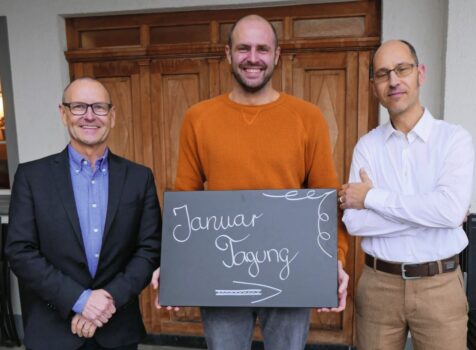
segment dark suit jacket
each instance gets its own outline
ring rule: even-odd
[[[138,342],[145,332],[139,308],[138,295],[149,282],[153,270],[159,266],[161,217],[153,175],[150,169],[109,153],[109,187],[108,204],[102,248],[96,275],[93,279],[88,270],[83,241],[70,176],[68,153],[66,149],[61,153],[20,165],[16,173],[12,191],[8,230],[5,251],[10,263],[22,286],[22,305],[25,328],[24,342],[27,348],[37,349],[60,350],[77,349],[85,340],[71,333],[72,307],[84,289],[104,289],[112,295],[117,311],[106,325],[97,329],[95,336],[96,341],[106,347],[115,347]]]

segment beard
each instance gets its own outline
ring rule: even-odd
[[[261,90],[269,82],[272,77],[274,71],[274,67],[270,71],[266,73],[261,82],[255,85],[251,85],[245,81],[239,73],[238,69],[242,69],[245,67],[252,67],[262,69],[266,72],[269,66],[265,65],[251,65],[247,63],[241,63],[236,70],[232,65],[232,74],[237,83],[243,88],[243,90],[249,93],[255,93]]]

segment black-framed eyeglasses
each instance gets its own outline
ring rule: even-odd
[[[91,107],[92,111],[95,115],[102,116],[106,116],[110,111],[112,104],[110,103],[99,102],[91,104],[80,102],[72,102],[68,103],[63,101],[62,105],[69,108],[72,114],[76,116],[82,116],[86,114],[88,107]]]
[[[395,72],[396,76],[400,78],[405,77],[411,74],[413,70],[413,68],[417,66],[417,64],[413,63],[402,63],[392,68],[394,69],[381,69],[375,72],[373,79],[373,81],[377,83],[389,81],[391,72]]]

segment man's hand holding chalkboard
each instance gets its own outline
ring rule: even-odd
[[[343,268],[341,261],[338,261],[338,285],[339,283],[338,292],[338,299],[339,303],[336,308],[318,308],[317,311],[320,312],[340,312],[344,310],[346,306],[347,288],[348,286],[349,276]]]
[[[159,296],[160,276],[160,267],[154,271],[152,276],[151,283],[154,289],[157,290],[157,296],[155,300],[155,306],[157,309],[161,309],[163,307],[160,305]],[[172,310],[177,311],[181,308],[177,307],[167,306],[166,309],[168,310]]]

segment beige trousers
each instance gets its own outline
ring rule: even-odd
[[[414,350],[466,350],[467,336],[468,307],[462,274],[459,268],[455,271],[413,280],[403,280],[401,276],[385,273],[365,266],[358,285],[356,296],[356,308],[357,350],[400,350],[404,349],[408,331],[411,332]]]

